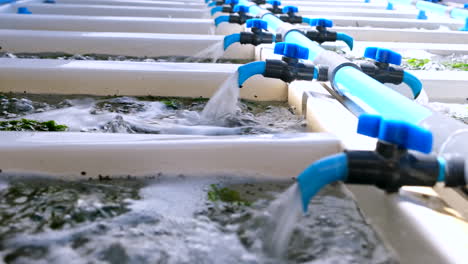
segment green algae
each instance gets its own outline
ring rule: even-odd
[[[226,187],[220,188],[215,184],[211,184],[210,189],[207,194],[209,200],[213,202],[221,201],[223,202],[249,206],[251,203],[248,201],[242,198],[239,192],[235,190]]]
[[[52,120],[43,122],[35,121],[37,120],[23,119],[18,120],[14,120],[0,121],[0,131],[51,131],[55,132],[60,131],[66,131],[68,127],[65,125],[56,124],[56,122]]]

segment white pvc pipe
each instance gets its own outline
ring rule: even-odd
[[[0,29],[18,29],[41,30],[74,31],[105,32],[130,32],[153,33],[197,34],[212,34],[214,30],[214,23],[212,19],[180,19],[158,18],[128,17],[113,17],[75,16],[53,15],[28,15],[6,14],[0,14]]]
[[[55,94],[78,94],[107,96],[112,95],[147,96],[147,95],[158,96],[208,98],[212,96],[226,79],[235,72],[240,65],[232,64],[192,63],[165,63],[98,61],[35,59],[12,59],[2,58],[0,62],[0,92]],[[266,78],[259,75],[249,79],[241,90],[241,97],[252,100],[269,101],[284,101],[287,97],[287,88],[284,82],[276,79]]]
[[[222,45],[224,36],[210,35],[174,34],[140,33],[96,32],[50,31],[28,30],[0,30],[1,51],[15,53],[29,53],[62,52],[70,54],[95,54],[156,57],[161,56],[193,56],[216,45],[222,49]],[[250,45],[241,45],[237,43],[230,46],[228,50],[223,54],[222,58],[249,59],[253,59],[254,55],[254,46]],[[206,56],[210,56],[214,54],[206,54]]]
[[[30,133],[0,132],[0,175],[11,174],[16,172],[20,175],[40,173],[64,179],[96,179],[100,175],[115,177],[140,176],[155,176],[161,173],[166,175],[207,176],[218,175],[251,176],[261,178],[289,179],[297,175],[305,168],[316,160],[342,151],[340,143],[335,137],[325,133],[293,134],[286,136],[265,135],[257,136],[234,136],[224,137],[180,136],[92,133]]]
[[[144,7],[122,6],[100,5],[83,5],[79,4],[75,5],[39,4],[23,4],[19,3],[14,5],[16,7],[25,6],[34,14],[70,15],[87,16],[114,16],[137,17],[153,17],[186,18],[210,18],[209,9],[178,8],[170,7]]]

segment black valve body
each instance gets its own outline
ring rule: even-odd
[[[376,63],[368,62],[358,64],[363,72],[382,83],[402,84],[403,80],[404,71],[401,67],[389,65],[388,63],[374,62]]]
[[[233,13],[233,7],[229,5],[225,6],[222,7],[222,12],[225,13]]]
[[[439,175],[439,163],[437,157],[432,155],[426,155],[415,152],[410,152],[395,145],[379,141],[377,145],[376,151],[347,151],[346,154],[348,158],[348,174],[347,183],[358,184],[374,185],[388,192],[396,192],[401,186],[435,186]]]
[[[284,22],[292,24],[300,24],[304,21],[303,20],[302,16],[297,16],[293,14],[290,14],[286,15],[278,16],[280,17],[278,18]]]
[[[266,4],[266,0],[252,0],[251,2],[255,3],[257,5],[261,5]]]
[[[331,42],[335,42],[337,39],[337,33],[335,32],[326,30],[326,28],[318,26],[317,25],[316,30],[306,31],[305,36],[311,40],[321,44],[328,41]]]
[[[215,6],[220,6],[224,5],[224,1],[216,1],[215,4]]]
[[[299,63],[297,59],[294,59],[283,57],[283,60],[266,60],[266,69],[263,75],[265,77],[280,79],[285,82],[289,83],[295,80],[313,80],[315,69],[313,65],[309,64]]]
[[[237,15],[230,15],[229,18],[229,23],[234,23],[242,25],[248,20],[254,18],[254,17],[247,15],[244,13]]]
[[[240,43],[243,44],[251,44],[255,46],[259,45],[263,43],[267,43],[269,44],[274,42],[274,35],[271,33],[264,32],[260,31],[255,31],[257,32],[241,32],[240,35]]]
[[[273,6],[271,7],[265,8],[269,11],[274,14],[281,14],[283,13],[282,8],[281,8],[278,6]]]

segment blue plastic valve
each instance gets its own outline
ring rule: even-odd
[[[277,54],[282,55],[289,58],[304,59],[308,59],[309,55],[309,51],[308,48],[301,46],[297,44],[281,42],[275,45],[274,49],[274,53]]]
[[[17,12],[17,14],[32,14],[31,10],[30,12],[29,9],[26,7],[18,7]]]
[[[249,28],[255,28],[267,30],[268,24],[266,21],[259,19],[250,19],[246,21],[246,27]]]
[[[463,8],[466,9],[468,9],[468,3],[464,4]]]
[[[233,9],[233,12],[240,13],[248,13],[249,11],[249,6],[241,5],[235,5]]]
[[[397,65],[401,65],[402,56],[398,53],[391,50],[382,48],[374,47],[367,47],[364,54],[364,57],[372,59],[379,62],[392,64]]]
[[[267,1],[267,3],[273,6],[279,6],[281,5],[281,1],[275,0],[271,0]]]
[[[428,17],[427,16],[425,11],[423,10],[419,10],[419,12],[417,16],[417,19],[422,20],[427,20]]]
[[[286,6],[284,7],[283,7],[282,11],[284,14],[293,13],[297,13],[298,11],[298,7],[296,6]]]
[[[239,1],[240,0],[225,0],[225,4],[230,4],[231,5],[232,4],[237,5]]]
[[[362,114],[359,118],[359,120],[357,132],[370,137],[377,138],[388,143],[394,144],[404,148],[419,151],[425,153],[430,153],[432,150],[433,137],[431,132],[413,124],[399,120],[384,120],[380,115]]]
[[[316,19],[311,19],[309,20],[309,24],[312,26],[316,26],[327,27],[329,28],[333,27],[333,21],[331,20],[326,19],[322,18],[314,18]]]
[[[394,10],[393,4],[389,2],[388,3],[386,9],[387,10]]]

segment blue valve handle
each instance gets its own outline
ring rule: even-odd
[[[297,13],[298,11],[298,7],[296,6],[290,6],[292,5],[283,7],[282,11],[284,14],[291,13]]]
[[[309,55],[309,49],[300,45],[291,43],[280,42],[275,45],[274,49],[274,53],[277,54],[282,55],[289,58],[304,59],[308,59]]]
[[[362,114],[359,118],[359,120],[357,132],[364,135],[375,138],[393,144],[397,145],[403,148],[419,151],[425,153],[429,153],[432,151],[433,137],[430,131],[410,123],[399,120],[384,120],[380,115]]]
[[[233,5],[231,4],[237,5],[239,1],[240,0],[225,0],[225,4],[228,4]]]
[[[333,27],[333,21],[331,20],[326,19],[322,18],[316,18],[314,19],[310,19],[309,21],[309,25],[314,26],[318,26],[327,27],[329,28]]]
[[[240,13],[248,13],[249,11],[249,6],[241,5],[235,5],[233,9],[233,12]]]
[[[398,53],[388,49],[373,47],[367,47],[364,54],[364,57],[375,60],[375,61],[397,65],[401,65],[402,56]]]
[[[273,6],[279,6],[281,5],[281,1],[275,0],[271,0],[267,1],[267,3]]]
[[[246,28],[255,28],[267,30],[268,24],[267,22],[261,19],[250,19],[246,21]]]
[[[17,10],[17,14],[32,14],[32,12],[26,7],[18,7]]]

